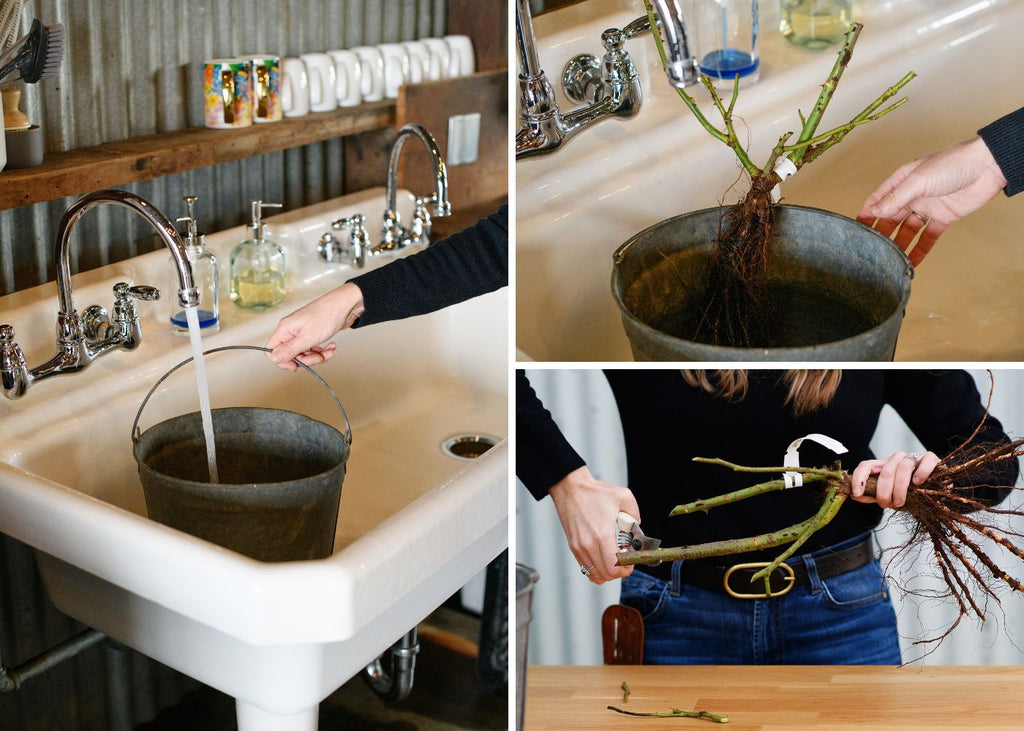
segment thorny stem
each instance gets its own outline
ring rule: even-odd
[[[832,70],[826,80],[815,104],[805,122],[797,143],[803,143],[813,137],[821,118],[832,99],[840,79],[852,56],[853,50],[863,26],[859,23],[852,23],[846,34]],[[789,157],[799,168],[806,153],[806,148],[796,151]]]
[[[836,91],[841,77],[849,62],[863,26],[859,23],[852,23],[846,34],[834,64],[810,113],[805,117],[798,109],[802,130],[796,142],[787,144],[793,133],[788,132],[781,136],[762,169],[754,164],[739,139],[733,124],[734,111],[739,92],[739,76],[735,80],[729,104],[725,106],[710,78],[701,74],[701,81],[711,94],[711,98],[724,123],[724,130],[717,127],[701,111],[695,99],[684,89],[676,87],[677,93],[698,121],[710,135],[732,149],[742,167],[752,179],[760,175],[772,174],[777,160],[786,154],[798,169],[811,162],[843,139],[854,129],[869,122],[875,121],[901,106],[907,100],[903,99],[876,113],[883,104],[897,94],[917,74],[910,72],[884,92],[848,123],[834,128],[822,134],[817,134],[817,128]],[[655,16],[649,0],[643,1],[662,66],[666,67],[667,59]]]
[[[901,80],[889,88],[850,122],[818,136],[809,142],[803,157],[802,164],[806,165],[814,160],[824,152],[840,142],[851,131],[859,126],[879,119],[903,105],[908,99],[900,99],[884,109],[875,113],[878,108],[898,92],[917,75],[913,72],[909,72]]]
[[[617,563],[622,566],[638,564],[655,564],[668,561],[688,560],[755,551],[785,545],[801,538],[809,528],[812,532],[824,526],[817,515],[789,527],[751,537],[708,542],[696,545],[621,552],[617,556]],[[835,499],[841,504],[846,497],[837,491]],[[834,516],[834,512],[828,516],[828,521]]]
[[[761,169],[753,164],[736,135],[732,125],[732,112],[736,101],[738,88],[738,79],[734,87],[733,96],[727,110],[723,106],[721,100],[706,77],[702,75],[702,80],[711,91],[715,106],[722,115],[727,131],[720,130],[703,114],[694,98],[687,93],[685,89],[676,87],[677,93],[704,129],[716,139],[732,148],[743,167],[751,177],[761,173]],[[668,63],[657,22],[649,0],[644,0],[645,8],[663,69]]]
[[[707,711],[685,711],[681,709],[673,709],[672,712],[637,712],[625,710],[609,704],[608,709],[624,715],[639,717],[653,717],[662,718],[683,717],[703,719],[722,724],[729,722],[729,717],[717,714]]]
[[[623,552],[617,555],[617,564],[622,565],[647,564],[669,561],[687,560],[740,553],[791,544],[779,557],[752,578],[764,578],[767,591],[771,573],[812,535],[830,522],[835,516],[847,497],[844,485],[845,474],[841,470],[800,467],[751,467],[740,465],[718,458],[698,458],[693,461],[723,466],[738,472],[763,473],[800,472],[805,482],[824,482],[828,485],[822,506],[814,516],[786,528],[750,537],[709,542],[695,545]],[[785,480],[779,479],[765,482],[733,492],[677,506],[669,515],[676,516],[705,510],[785,488]]]

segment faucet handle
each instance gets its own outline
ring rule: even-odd
[[[0,392],[9,399],[16,399],[23,395],[27,390],[30,384],[30,379],[23,351],[14,340],[15,334],[14,327],[4,323],[0,328]]]
[[[125,282],[119,282],[114,285],[113,290],[115,297],[115,304],[122,303],[127,303],[134,299],[142,301],[151,301],[160,299],[160,292],[157,288],[146,285],[140,285],[130,286]]]
[[[342,230],[347,227],[351,229],[349,247],[351,251],[353,262],[360,268],[365,265],[365,258],[369,248],[368,234],[365,225],[366,218],[364,214],[356,213],[349,217],[336,219],[331,225],[334,230]],[[338,248],[329,233],[321,237],[318,247],[321,257],[328,261],[336,260],[330,257],[338,253]],[[328,236],[331,240],[325,240]]]
[[[10,324],[2,324],[0,327],[0,365],[5,371],[14,368],[25,366],[25,357],[20,347],[15,341],[15,329]]]

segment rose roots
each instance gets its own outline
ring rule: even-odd
[[[768,276],[771,250],[769,242],[776,212],[770,192],[779,179],[774,173],[757,175],[752,182],[751,188],[741,202],[729,209],[724,218],[725,225],[713,247],[703,290],[703,297],[697,306],[699,314],[693,340],[712,344],[738,347],[768,345],[770,337],[768,332],[773,316],[769,293]]]

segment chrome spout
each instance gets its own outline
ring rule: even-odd
[[[180,287],[177,298],[183,307],[194,307],[199,304],[199,292],[195,284],[185,248],[172,223],[149,202],[132,193],[118,190],[102,190],[82,196],[67,209],[58,226],[55,248],[59,310],[57,314],[57,352],[49,361],[30,369],[26,366],[24,356],[14,339],[14,329],[8,325],[0,325],[0,391],[9,399],[18,399],[36,382],[52,376],[68,374],[83,370],[95,360],[114,350],[133,350],[141,344],[142,333],[140,319],[134,300],[153,300],[160,295],[155,288],[142,285],[133,287],[121,282],[114,286],[115,299],[112,318],[108,316],[105,309],[95,305],[86,309],[85,316],[79,314],[74,305],[71,278],[69,253],[71,236],[76,224],[88,210],[103,204],[113,204],[129,208],[140,215],[152,226],[169,249],[177,270]]]
[[[698,64],[691,49],[680,0],[649,0],[660,27],[666,59],[666,73],[672,86],[679,88],[695,83],[699,78]]]
[[[451,215],[451,207],[448,196],[448,185],[447,172],[443,157],[433,136],[423,127],[417,124],[408,124],[401,128],[390,150],[388,162],[386,185],[387,208],[384,213],[384,219],[382,227],[382,242],[370,252],[372,253],[404,247],[414,244],[429,245],[430,218],[424,207],[417,210],[417,220],[421,222],[417,227],[416,233],[402,226],[397,209],[397,185],[398,163],[405,141],[411,137],[416,137],[423,143],[430,158],[435,187],[434,195],[424,200],[433,206],[434,216],[443,217]],[[426,225],[422,223],[422,215],[426,215]]]
[[[55,246],[59,308],[60,313],[71,313],[75,311],[72,294],[69,250],[71,234],[79,219],[89,210],[100,205],[113,204],[131,209],[144,218],[154,229],[168,248],[174,261],[180,285],[178,294],[180,306],[189,307],[199,304],[199,293],[194,284],[191,268],[183,242],[170,220],[150,203],[144,199],[127,191],[108,189],[86,194],[73,203],[64,214],[58,227]]]

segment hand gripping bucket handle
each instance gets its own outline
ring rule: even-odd
[[[137,445],[141,434],[138,425],[142,413],[151,398],[162,383],[176,371],[193,361],[194,357],[189,357],[174,366],[158,379],[144,398],[134,419],[131,435],[133,443]],[[345,422],[344,440],[348,445],[352,445],[352,434],[350,421],[342,404],[336,393],[318,373],[308,366],[296,359],[292,359],[295,363],[311,375],[327,390],[338,407]],[[232,345],[215,348],[204,351],[204,356],[223,351],[232,350],[250,350],[268,353],[272,352],[270,349],[258,346],[240,345]]]

